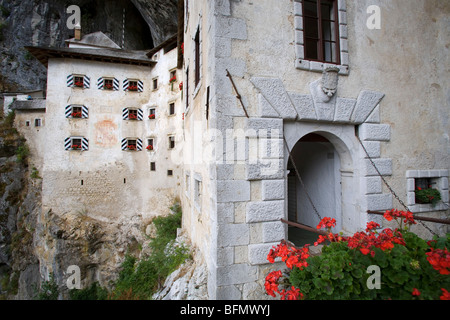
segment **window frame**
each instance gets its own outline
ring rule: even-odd
[[[445,169],[434,169],[430,170],[406,170],[407,207],[414,213],[421,212],[427,212],[447,210],[449,205],[449,170]],[[441,195],[441,201],[437,203],[434,207],[430,204],[424,203],[424,204],[416,202],[416,196],[415,192],[417,179],[428,179],[436,190],[437,189]]]
[[[175,135],[170,135],[168,136],[169,142],[169,150],[171,150],[175,149],[176,143],[175,139]]]
[[[66,138],[64,143],[66,152],[67,151],[85,151],[89,150],[89,140],[86,138],[82,136],[72,136],[67,138]],[[74,149],[74,145],[78,147]],[[77,141],[76,142],[76,143],[73,142]]]
[[[336,20],[336,56],[338,63],[330,62],[325,62],[314,59],[309,59],[305,57],[305,35],[304,28],[305,20],[303,6],[304,8],[304,0],[294,0],[294,10],[295,42],[295,66],[297,69],[317,72],[322,72],[331,66],[339,68],[339,75],[349,75],[348,31],[347,33],[346,0],[333,0],[336,8],[335,12]]]
[[[156,118],[156,107],[150,107],[148,110],[148,119],[151,120],[155,120]],[[153,117],[150,116],[154,115],[153,116]]]
[[[155,138],[153,137],[149,137],[151,138],[147,138],[147,145],[146,150],[149,151],[155,151]]]
[[[171,102],[169,102],[169,108],[168,115],[170,116],[174,116],[176,114],[175,109],[175,102],[173,101]]]
[[[303,20],[304,40],[304,55],[307,60],[333,64],[340,65],[339,34],[339,18],[338,13],[337,0],[303,0],[302,3]],[[322,18],[324,13],[322,9],[322,5],[324,1],[332,3],[334,15],[334,21]],[[317,33],[318,39],[314,38],[308,37],[306,30],[310,28],[307,24],[307,19],[312,19],[317,20]],[[308,39],[315,41],[317,41],[317,58],[307,57],[307,46],[306,44]],[[336,57],[336,61],[327,61],[325,55],[326,48],[325,47],[325,42],[335,43],[334,53]],[[324,32],[324,22],[329,22],[330,24],[334,24],[335,33],[334,37],[330,40],[325,40],[323,32]],[[316,5],[317,17],[309,16],[306,13],[305,6],[305,2],[312,2],[314,1]],[[333,49],[332,51],[331,56],[333,56]]]
[[[114,89],[114,79],[112,78],[104,78],[103,86],[102,89],[104,90],[108,90],[113,91]],[[110,84],[110,87],[108,87],[108,84]]]
[[[84,88],[84,75],[73,75],[73,87],[76,88]],[[77,81],[77,77],[78,79],[80,81]],[[78,84],[81,83],[81,85]],[[81,78],[81,82],[80,80]]]
[[[201,73],[200,71],[201,65],[200,61],[201,57],[201,51],[200,53],[201,48],[200,43],[200,27],[198,27],[194,37],[194,86],[196,87],[199,85],[201,77]]]

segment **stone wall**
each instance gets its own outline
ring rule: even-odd
[[[340,22],[341,62],[337,69],[330,64],[301,61],[300,9],[301,1],[255,2],[257,1],[214,1],[208,6],[190,5],[185,22],[185,39],[194,39],[196,30],[208,28],[208,32],[202,31],[201,72],[200,89],[192,89],[187,97],[190,109],[186,113],[185,132],[192,135],[194,124],[208,130],[197,139],[186,139],[186,144],[194,150],[212,149],[212,158],[206,158],[196,166],[184,166],[189,178],[201,172],[203,195],[212,201],[195,209],[192,193],[183,198],[183,206],[193,211],[185,226],[197,242],[203,245],[209,272],[208,285],[209,297],[234,299],[263,298],[263,280],[271,266],[267,265],[266,256],[272,246],[287,237],[286,226],[278,220],[287,217],[287,198],[286,169],[288,157],[286,146],[291,150],[300,139],[310,133],[317,133],[331,142],[340,159],[341,219],[342,231],[351,233],[363,229],[369,219],[378,219],[367,214],[367,210],[384,210],[399,206],[385,186],[361,145],[359,139],[383,177],[392,184],[402,200],[407,197],[402,184],[406,185],[405,172],[411,166],[422,166],[424,161],[414,158],[414,149],[430,150],[439,160],[434,164],[428,162],[428,168],[448,170],[448,157],[441,151],[448,149],[448,138],[443,149],[434,145],[399,145],[397,139],[403,140],[409,133],[403,124],[413,122],[437,140],[445,133],[446,120],[434,118],[444,110],[445,98],[434,96],[436,103],[429,107],[437,112],[427,117],[428,123],[439,122],[439,126],[427,131],[425,123],[418,124],[413,116],[427,97],[402,85],[399,91],[392,82],[395,78],[398,83],[415,68],[394,59],[386,49],[395,50],[396,45],[386,29],[372,30],[366,27],[366,3],[338,1]],[[386,25],[391,27],[405,39],[416,36],[395,16],[406,11],[383,1],[380,5]],[[195,66],[195,53],[192,41],[186,40],[184,72],[189,68],[190,82]],[[408,10],[414,11],[414,6],[427,7],[427,18],[442,22],[443,16],[423,1],[408,2]],[[413,108],[406,114],[396,107],[413,99]],[[210,104],[210,121],[204,122],[205,101]],[[417,56],[426,48],[405,44]],[[210,100],[206,101],[203,89],[209,85],[211,90]],[[431,26],[426,33],[443,35]],[[441,85],[447,80],[441,75],[437,80]],[[440,52],[436,58],[441,62],[446,59]],[[388,87],[385,78],[392,84]]]

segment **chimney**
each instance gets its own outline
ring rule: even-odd
[[[80,41],[81,39],[81,27],[79,23],[77,23],[74,28],[75,30],[75,37],[74,35],[75,40]]]

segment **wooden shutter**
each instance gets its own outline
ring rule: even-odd
[[[125,79],[123,82],[123,90],[126,91],[128,89],[129,83],[128,79]]]
[[[88,76],[84,76],[83,79],[83,87],[86,88],[90,88],[90,78]]]
[[[137,120],[138,120],[142,121],[143,119],[144,114],[142,109],[138,109],[137,112]]]
[[[65,108],[65,116],[66,118],[70,118],[71,117],[72,109],[72,105],[67,105]]]
[[[122,139],[121,144],[121,149],[123,150],[127,150],[128,141],[127,138],[123,138],[125,139]]]
[[[119,89],[119,80],[115,78],[113,80],[113,89],[116,91],[120,90]]]
[[[69,137],[65,139],[64,144],[64,148],[65,150],[69,150],[70,149],[72,145],[72,141],[71,137]]]
[[[88,118],[89,113],[88,112],[88,107],[87,107],[83,105],[82,108],[82,118]]]
[[[103,77],[100,77],[97,81],[97,88],[99,89],[103,89],[104,84],[104,80]]]
[[[82,140],[82,149],[83,151],[87,151],[89,148],[89,144],[88,139],[83,137]]]
[[[143,92],[144,88],[143,86],[143,82],[140,80],[137,81],[138,85],[138,92]]]
[[[127,120],[128,118],[129,113],[128,108],[124,108],[122,114],[122,118],[123,120]]]
[[[138,138],[136,141],[136,148],[138,151],[142,151],[143,145],[143,144],[142,140]]]
[[[68,87],[72,87],[74,83],[74,77],[71,73],[71,75],[68,75],[67,78],[67,85]]]

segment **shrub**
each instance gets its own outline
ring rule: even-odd
[[[127,255],[121,267],[121,270],[113,291],[108,298],[115,299],[150,299],[167,276],[172,272],[189,257],[188,250],[182,245],[175,245],[176,231],[181,225],[181,209],[178,205],[171,208],[174,213],[164,217],[156,217],[153,222],[156,228],[156,235],[150,242],[151,254],[146,258],[139,261],[134,257]]]
[[[36,299],[39,300],[57,300],[59,295],[58,285],[57,284],[54,278],[54,277],[53,273],[51,273],[48,281],[46,281],[42,282],[39,290],[37,291],[36,295]]]
[[[94,282],[91,286],[85,289],[79,289],[81,290],[74,289],[70,290],[69,293],[70,300],[105,300],[107,297],[108,293],[106,289],[101,287],[97,282]]]
[[[399,228],[377,231],[379,224],[370,221],[365,232],[358,232],[349,237],[331,233],[331,228],[335,223],[334,219],[324,218],[317,227],[329,229],[327,236],[320,236],[315,244],[326,243],[319,256],[310,256],[308,245],[300,249],[283,242],[269,251],[268,260],[273,263],[278,257],[287,265],[287,272],[273,271],[267,275],[265,285],[267,294],[274,296],[278,294],[284,299],[440,299],[450,299],[450,255],[447,248],[450,242],[450,235],[427,242],[408,230],[410,225],[415,223],[412,213],[390,210],[383,215],[389,221],[395,219],[399,224]],[[371,275],[369,266],[379,266],[381,276],[379,288],[368,285]]]

